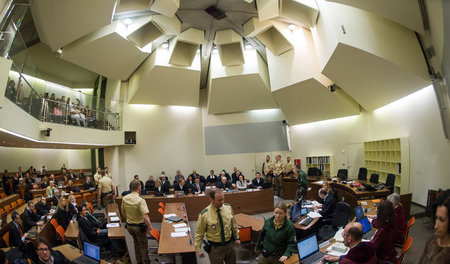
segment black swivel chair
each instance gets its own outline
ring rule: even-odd
[[[393,174],[388,174],[386,180],[386,188],[387,188],[393,192],[394,190],[395,180],[396,176]]]
[[[320,176],[322,175],[321,170],[315,167],[312,167],[308,169],[307,175],[310,176]]]
[[[375,173],[372,173],[370,178],[370,182],[376,184],[380,183],[379,182],[379,175]]]
[[[344,227],[348,222],[350,215],[350,206],[348,203],[342,202],[338,202],[335,211],[333,215],[332,224],[331,226],[326,226],[318,230],[318,234],[317,234],[319,242],[320,243],[330,239],[332,237],[333,237],[340,227]]]
[[[358,176],[358,180],[367,181],[367,169],[365,167],[361,167],[359,170]]]
[[[337,178],[338,178],[342,181],[346,181],[348,177],[348,170],[346,169],[339,169],[337,173]]]

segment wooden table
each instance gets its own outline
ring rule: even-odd
[[[4,208],[6,205],[10,205],[12,202],[16,201],[20,198],[19,194],[14,194],[10,195],[2,199],[0,199],[0,208]]]
[[[65,232],[65,235],[67,239],[74,239],[74,240],[78,239],[79,234],[79,230],[78,223],[70,222],[69,226],[68,227]]]
[[[76,248],[69,244],[66,244],[59,246],[51,248],[54,250],[58,250],[59,251],[67,258],[71,261],[80,256],[83,254],[78,248]],[[100,263],[103,264],[108,264],[108,262],[104,260],[101,260]]]
[[[113,204],[108,204],[106,208],[106,215],[108,223],[109,225],[110,221],[110,217],[108,215],[109,212],[116,212],[117,216],[119,217],[120,225],[119,227],[115,227],[107,228],[108,230],[108,238],[111,239],[125,239],[124,232],[124,228],[121,220],[120,219],[120,213],[118,207],[116,203],[111,203]]]
[[[167,223],[163,218],[162,222],[158,250],[158,254],[182,254],[182,263],[196,263],[195,248],[194,243],[194,238],[192,232],[188,232],[187,237],[179,237],[175,238],[171,237],[171,233],[175,230],[173,226],[174,223]],[[183,218],[188,228],[189,226],[188,217],[184,203],[166,203],[165,206],[164,214],[175,214],[179,217]],[[177,223],[183,223],[182,221]]]
[[[297,181],[298,181],[296,177],[284,177],[283,180],[283,187],[282,185],[283,191],[283,198],[285,199],[294,200],[298,197],[296,197],[297,191]]]
[[[259,218],[256,218],[252,216],[240,213],[235,215],[236,223],[237,221],[238,226],[245,227],[251,227],[253,231],[257,231],[257,232],[261,231],[264,225],[264,220]]]
[[[225,193],[225,202],[231,205],[235,214],[241,213],[250,214],[255,214],[273,211],[274,207],[274,203],[273,188],[268,189],[261,189],[258,191],[250,191],[252,192],[241,191],[233,193]],[[167,196],[161,197],[155,197],[150,195],[142,196],[146,201],[149,209],[149,214],[150,220],[158,222],[161,220],[161,216],[157,210],[159,202],[166,203],[183,203],[185,204],[188,217],[192,220],[197,220],[199,213],[210,204],[210,197],[207,195],[201,196],[189,194],[189,196],[169,198]],[[123,196],[116,198],[116,203],[120,209],[122,201]],[[122,215],[121,215],[123,222],[126,218]]]

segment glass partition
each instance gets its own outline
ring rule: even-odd
[[[49,122],[107,130],[120,130],[122,122],[121,118],[123,105],[122,101],[107,101],[94,95],[94,87],[78,88],[74,89],[43,80],[40,73],[33,60],[19,29],[22,21],[29,7],[27,4],[13,4],[7,14],[0,24],[4,32],[3,38],[0,42],[0,55],[13,61],[8,80],[5,95],[10,100],[25,111],[37,119],[43,122]]]

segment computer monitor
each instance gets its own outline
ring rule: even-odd
[[[175,196],[178,196],[176,197],[180,196],[184,196],[185,195],[184,191],[175,191]]]
[[[90,258],[94,259],[98,261],[100,261],[100,247],[98,247],[94,245],[87,242],[84,242],[84,255]]]
[[[357,205],[359,206],[356,206],[354,210],[355,210],[356,221],[357,220],[359,220],[364,217],[364,214],[361,204]]]
[[[363,229],[363,232],[364,234],[368,232],[373,229],[372,228],[371,225],[368,219],[366,218],[368,217],[364,217],[361,219],[357,221],[362,225]]]
[[[35,183],[38,184],[41,182],[41,178],[36,178]]]
[[[291,219],[292,221],[296,221],[300,215],[301,203],[302,202],[298,202],[292,206],[290,210]]]
[[[312,235],[302,240],[297,243],[298,252],[300,260],[302,260],[318,251],[319,249],[317,239],[315,234]]]
[[[64,186],[64,181],[59,181],[58,184],[58,188],[63,188]]]

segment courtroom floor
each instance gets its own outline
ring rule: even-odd
[[[433,224],[431,219],[427,217],[423,217],[416,219],[415,225],[411,229],[409,234],[413,239],[413,244],[410,250],[406,255],[403,261],[404,264],[413,264],[417,263],[420,257],[425,246],[426,242],[430,237],[434,230]],[[125,231],[125,236],[126,238],[131,261],[132,264],[137,264],[135,260],[134,247],[132,238],[126,229]],[[273,212],[264,213],[253,215],[255,217],[263,219],[266,219],[273,216]],[[208,257],[202,258],[197,257],[197,264],[206,264],[210,263]],[[192,233],[195,234],[196,229],[197,225],[197,221],[191,221],[189,222]],[[160,230],[161,226],[161,222],[152,222],[152,227]],[[149,240],[149,247],[157,247],[157,242]],[[164,258],[158,258],[159,262],[164,261]],[[288,204],[293,200],[286,200],[285,203]],[[150,263],[157,263],[155,260]],[[252,263],[257,263],[256,259]],[[153,259],[151,256],[151,260]]]

